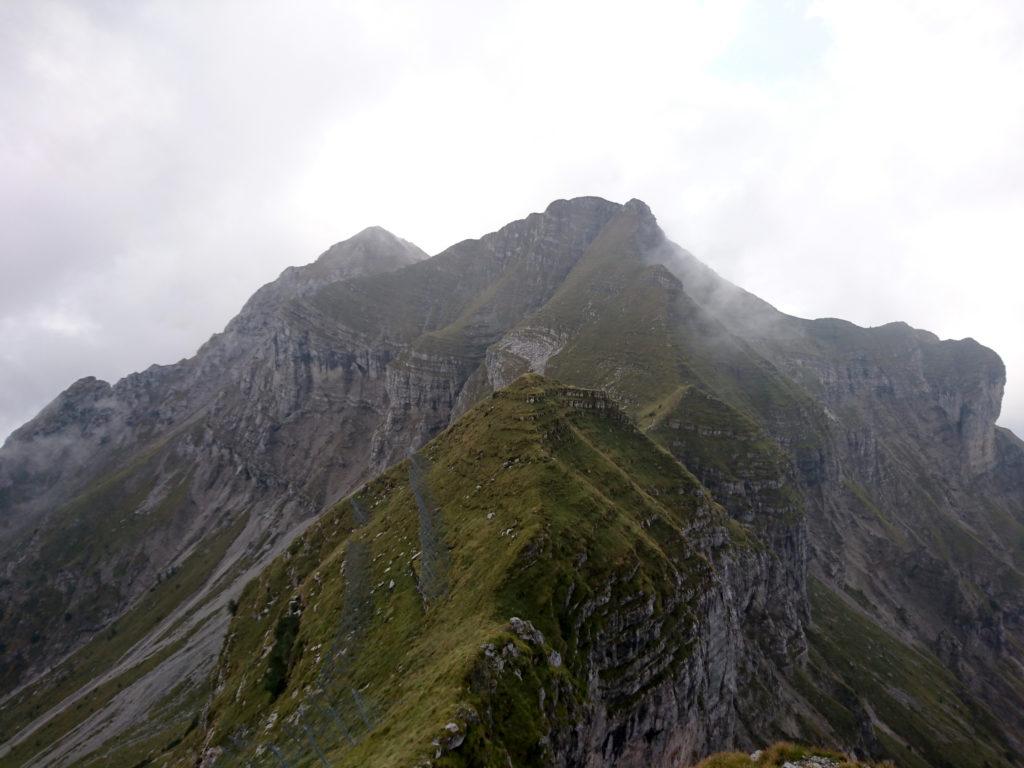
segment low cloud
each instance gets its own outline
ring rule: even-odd
[[[0,363],[0,434],[23,422],[75,378],[90,374],[109,379],[186,356],[227,321],[258,286],[367,225],[380,224],[433,253],[464,237],[483,234],[558,197],[586,194],[647,200],[670,236],[725,275],[791,314],[840,316],[868,326],[901,319],[949,338],[971,336],[1001,352],[1010,373],[1003,422],[1024,433],[1023,267],[1024,235],[1024,10],[1013,3],[641,3],[627,11],[613,3],[321,3],[296,14],[263,0],[206,4],[16,1],[0,8],[0,229]]]

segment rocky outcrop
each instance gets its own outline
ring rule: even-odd
[[[41,674],[127,617],[135,660],[184,636],[165,633],[173,622],[233,599],[243,583],[324,508],[425,444],[480,401],[526,373],[545,373],[569,385],[583,407],[628,417],[687,468],[731,518],[729,534],[747,546],[720,549],[711,533],[692,532],[717,572],[697,598],[699,620],[673,636],[646,602],[611,590],[586,610],[604,617],[587,653],[589,692],[578,731],[552,732],[564,764],[657,765],[733,744],[749,747],[779,735],[831,739],[870,754],[885,754],[884,738],[936,740],[872,705],[873,691],[834,675],[808,687],[808,670],[821,671],[827,640],[814,616],[841,604],[874,632],[939,659],[958,681],[954,725],[991,740],[1006,754],[1024,753],[1024,680],[1014,655],[1024,644],[1024,551],[1024,443],[995,425],[1006,373],[997,355],[972,341],[945,341],[900,323],[868,330],[834,319],[810,321],[789,317],[724,280],[666,239],[646,205],[581,198],[555,204],[479,239],[463,241],[432,258],[377,227],[365,231],[258,291],[234,320],[187,361],[148,369],[111,385],[91,379],[78,381],[0,449],[0,691],[0,725],[27,739],[26,712],[45,698],[32,686],[23,712],[11,694],[36,676],[44,689],[68,671]],[[160,622],[137,618],[169,582],[182,591]],[[665,660],[682,644],[694,651],[669,674]],[[680,583],[673,599],[690,606],[694,585]],[[212,611],[212,620],[223,631],[227,612]],[[924,706],[902,691],[907,708]]]
[[[154,366],[111,385],[94,379],[80,380],[10,438],[0,452],[0,549],[3,565],[0,587],[0,682],[7,693],[110,627],[173,574],[189,575],[189,588],[208,592],[222,603],[241,586],[229,581],[278,551],[280,541],[366,471],[347,462],[325,462],[322,455],[347,453],[346,437],[361,431],[358,422],[339,430],[324,430],[318,420],[353,406],[344,371],[355,367],[355,355],[337,352],[336,336],[294,311],[291,304],[333,280],[377,273],[425,258],[417,248],[375,228],[335,246],[308,267],[288,268],[279,280],[261,289],[226,330],[205,344],[195,357],[170,366]],[[204,550],[212,546],[222,560],[207,561]],[[202,595],[183,592],[177,597],[183,604]],[[35,584],[34,591],[19,588],[27,578]]]
[[[255,295],[232,322],[188,360],[134,374],[112,386],[91,379],[78,383],[8,441],[0,454],[0,550],[18,554],[4,557],[4,582],[0,583],[0,683],[9,693],[134,609],[170,573],[184,573],[201,592],[180,598],[227,600],[242,585],[231,580],[268,558],[315,512],[411,451],[449,423],[457,397],[489,346],[512,323],[548,298],[599,231],[621,207],[596,198],[563,201],[480,240],[464,242],[425,262],[419,249],[375,227],[333,247],[310,266],[289,270]],[[240,531],[213,563],[195,556],[206,543],[229,531]],[[91,544],[72,559],[66,550],[71,520]],[[40,572],[45,575],[36,588],[53,596],[44,603],[14,585]],[[0,723],[7,729],[25,726],[16,711],[7,721],[0,703]],[[125,520],[133,521],[123,539],[108,534]]]
[[[1005,381],[1005,369],[998,355],[972,340],[948,341],[898,322],[869,330],[835,318],[809,321],[783,315],[765,303],[727,283],[683,251],[660,257],[678,273],[692,296],[818,402],[823,414],[814,440],[818,461],[797,463],[799,484],[807,504],[809,566],[813,574],[842,593],[855,594],[872,619],[899,637],[932,650],[1006,724],[1002,734],[1011,752],[1022,752],[1023,721],[1014,714],[1024,706],[1022,678],[1011,647],[1020,647],[1022,566],[1021,540],[1005,536],[1024,522],[1019,443],[996,425]],[[783,446],[796,443],[787,425],[766,425]]]
[[[772,582],[769,559],[745,552],[718,556],[716,575],[695,594],[692,585],[678,583],[674,597],[656,616],[652,601],[613,599],[611,590],[601,594],[582,614],[599,613],[601,630],[590,637],[589,680],[586,714],[576,728],[577,742],[561,737],[569,746],[553,763],[566,766],[673,766],[778,729],[792,716],[766,692],[779,685],[782,671],[798,664],[805,649],[800,617],[803,604],[799,591]],[[697,619],[684,630],[663,618],[689,603]]]

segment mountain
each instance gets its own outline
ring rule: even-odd
[[[734,643],[730,618],[744,605],[765,600],[745,575],[759,556],[691,474],[639,431],[604,393],[555,385],[533,374],[489,398],[409,459],[399,463],[313,524],[243,595],[221,658],[205,729],[194,731],[195,742],[253,744],[232,758],[244,759],[270,736],[282,751],[298,751],[287,730],[315,729],[331,765],[411,765],[435,737],[463,740],[449,760],[462,764],[585,764],[630,748],[632,764],[649,765],[705,751],[734,727],[741,690],[733,684],[740,666],[769,663],[756,643]],[[250,662],[272,638],[278,638],[268,658],[271,671],[279,645],[286,660],[279,683]],[[365,734],[354,747],[331,725],[319,702]],[[362,723],[351,693],[358,692],[371,727]],[[640,726],[649,738],[631,745],[624,737]],[[215,745],[204,756],[211,765],[221,754]]]
[[[972,341],[945,341],[900,323],[867,330],[842,321],[791,318],[724,280],[665,237],[646,205],[578,197],[430,257],[380,229],[368,230],[258,291],[236,319],[189,360],[137,374],[115,384],[79,381],[7,441],[0,453],[0,756],[1,765],[235,764],[250,748],[271,765],[277,747],[359,764],[408,764],[427,757],[448,764],[622,765],[677,765],[715,751],[791,737],[912,766],[1024,765],[1024,443],[995,424],[1006,374],[997,355]]]

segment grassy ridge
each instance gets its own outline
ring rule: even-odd
[[[431,468],[426,479],[440,514],[451,563],[446,594],[426,602],[419,588],[420,528],[408,461],[396,466],[324,516],[244,592],[222,656],[218,684],[206,729],[197,729],[173,752],[154,757],[154,765],[185,764],[202,744],[289,744],[288,731],[302,728],[320,695],[352,723],[356,719],[331,692],[358,691],[373,722],[354,746],[339,735],[319,734],[319,743],[334,765],[406,766],[432,753],[431,740],[445,737],[444,724],[454,722],[466,739],[461,748],[442,757],[440,765],[528,764],[542,758],[545,735],[567,726],[581,715],[586,684],[583,667],[590,647],[617,604],[650,600],[668,635],[685,638],[695,618],[679,593],[680,578],[698,595],[710,568],[679,531],[723,520],[693,477],[634,428],[604,397],[568,391],[529,377],[480,405],[421,451]],[[343,661],[331,669],[336,679],[325,681],[322,671],[354,579],[365,579],[370,602],[361,626],[342,632]],[[282,691],[270,691],[264,683],[278,637],[274,629],[290,615],[298,618]],[[543,641],[531,642],[515,631],[510,618],[521,616],[543,633]],[[629,695],[616,699],[616,676],[630,670],[605,670],[611,706],[630,706]],[[678,643],[663,660],[661,676],[686,659],[686,643]],[[352,553],[357,545],[366,549],[366,572],[357,574]],[[512,675],[495,673],[494,655],[506,654]],[[370,513],[366,525],[357,524],[353,501]],[[540,692],[546,691],[547,707],[536,706]]]

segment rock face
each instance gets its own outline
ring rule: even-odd
[[[665,765],[723,747],[749,747],[779,736],[836,744],[910,765],[1019,765],[1024,751],[1024,574],[1024,443],[995,425],[1006,373],[997,355],[972,341],[946,341],[899,323],[868,330],[837,320],[804,320],[787,316],[724,280],[664,237],[647,205],[578,197],[428,258],[414,246],[373,227],[259,290],[230,324],[187,361],[152,368],[111,385],[88,378],[73,385],[0,448],[0,692],[0,738],[12,764],[69,765],[109,742],[100,764],[136,763],[127,743],[177,739],[194,718],[229,616],[223,607],[320,512],[419,448],[491,394],[530,372],[606,394],[609,411],[622,414],[687,469],[730,522],[689,533],[715,570],[699,591],[682,581],[653,604],[614,591],[629,569],[623,563],[576,609],[604,619],[590,628],[586,653],[574,661],[586,682],[576,731],[551,723],[549,765]],[[698,617],[675,635],[656,617],[673,604]],[[685,644],[687,663],[659,677],[667,658]],[[136,732],[150,707],[161,707],[163,725]],[[76,706],[97,681],[110,684],[84,711]],[[189,683],[166,699],[171,673]],[[579,394],[580,402],[602,409],[600,396]]]
[[[218,611],[242,585],[235,581],[275,554],[305,521],[367,471],[344,460],[346,441],[367,446],[365,403],[348,390],[354,354],[338,353],[335,330],[298,311],[305,297],[335,280],[373,275],[426,258],[419,249],[379,229],[369,229],[331,248],[310,266],[287,269],[279,280],[259,290],[224,331],[207,342],[195,357],[170,366],[155,366],[112,385],[89,378],[76,383],[8,440],[0,452],[0,672],[4,693],[26,697],[20,686],[76,650],[117,656],[134,648],[127,664],[174,646],[185,637],[222,634],[227,616]],[[35,706],[25,709],[16,698],[4,701],[4,736],[27,724],[47,706],[74,692],[53,684],[53,674],[29,689]],[[194,643],[174,654],[190,656],[183,665],[200,679],[211,666],[209,643]],[[89,675],[71,659],[60,664],[58,677],[77,666],[76,685],[89,683]],[[347,409],[356,417],[330,427],[332,417]],[[149,699],[131,704],[145,707],[160,690],[150,687]]]
[[[900,638],[930,650],[1006,724],[1001,734],[1011,754],[1024,751],[1024,677],[1019,666],[1020,648],[1024,647],[1024,552],[1020,535],[1024,512],[1024,476],[1020,473],[1021,444],[1011,433],[996,426],[1005,380],[1005,369],[997,354],[971,340],[945,341],[899,322],[869,330],[835,319],[809,321],[785,316],[721,280],[685,252],[678,251],[666,261],[706,307],[814,398],[828,418],[817,442],[818,461],[798,465],[807,500],[811,575],[852,598],[859,610]],[[937,762],[937,752],[925,757]]]
[[[604,393],[556,385],[535,376],[522,378],[470,410],[456,425],[327,513],[243,594],[219,668],[208,721],[168,759],[187,761],[234,743],[239,761],[256,755],[262,738],[297,760],[304,750],[288,734],[309,731],[336,764],[375,764],[386,748],[397,765],[412,762],[429,742],[435,759],[455,760],[458,764],[679,765],[744,732],[739,713],[752,710],[755,685],[769,690],[800,655],[800,647],[782,649],[762,631],[770,600],[800,601],[800,594],[773,591],[759,578],[770,555],[754,549],[694,477],[635,428],[629,418]],[[286,602],[322,607],[356,590],[352,582],[372,584],[359,626],[330,641],[336,622],[304,613],[294,645],[315,650],[292,665],[287,686],[270,711],[246,706],[261,696],[251,658],[289,612]],[[421,515],[426,507],[447,528],[451,564],[444,590],[425,590],[430,554]],[[353,745],[322,729],[324,710],[352,719],[351,690],[363,691],[365,708],[379,718]],[[458,694],[422,686],[437,675],[466,682]],[[416,710],[425,699],[447,718],[434,724]],[[522,612],[533,620],[493,613],[487,604]],[[374,509],[366,523],[355,521],[356,507]],[[386,747],[396,727],[405,746]],[[346,597],[340,611],[342,625],[352,603]],[[762,712],[758,724],[772,721],[778,713]]]

